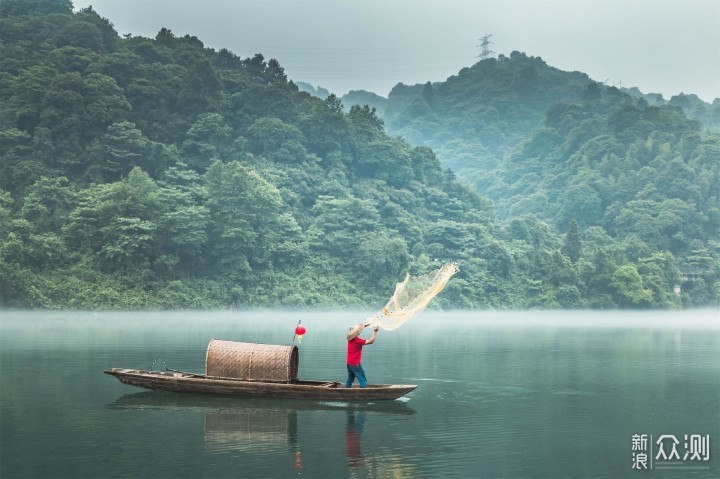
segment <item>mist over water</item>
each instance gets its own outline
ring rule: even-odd
[[[124,385],[101,371],[115,367],[150,369],[161,363],[172,369],[203,371],[207,343],[213,338],[287,345],[299,320],[308,330],[300,345],[300,378],[343,381],[346,329],[373,311],[135,312],[1,312],[0,321],[0,477],[290,477],[625,477],[633,475],[631,437],[635,434],[661,435],[710,434],[710,461],[684,464],[695,468],[651,470],[652,477],[718,477],[720,460],[720,312],[715,310],[667,312],[426,312],[392,332],[379,331],[377,342],[364,350],[363,363],[371,383],[418,383],[418,388],[400,401],[352,404],[335,402],[264,400],[150,392]]]

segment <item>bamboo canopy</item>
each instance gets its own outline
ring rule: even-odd
[[[206,357],[206,375],[210,377],[231,378],[253,381],[277,382],[288,383],[297,382],[299,366],[299,355],[297,346],[272,345],[255,343],[236,342],[214,339],[209,342]]]

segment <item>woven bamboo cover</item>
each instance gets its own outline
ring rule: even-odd
[[[234,378],[249,380],[281,382],[292,382],[297,380],[299,365],[299,358],[297,346],[270,345],[266,344],[237,342],[214,339],[209,343],[206,356],[206,376]]]

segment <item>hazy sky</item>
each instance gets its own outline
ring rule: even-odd
[[[495,1],[365,0],[73,0],[76,9],[90,5],[101,15],[109,19],[120,33],[153,37],[164,26],[179,36],[189,34],[198,37],[208,48],[227,48],[243,58],[262,52],[266,59],[277,58],[291,80],[304,81],[342,95],[350,90],[364,89],[386,96],[394,85],[441,81],[478,61],[480,37],[491,34],[492,50],[506,56],[515,50],[543,58],[549,65],[568,71],[583,71],[596,81],[627,87],[636,86],[645,93],[662,93],[666,99],[681,92],[694,93],[707,102],[720,96],[720,0],[499,0]]]

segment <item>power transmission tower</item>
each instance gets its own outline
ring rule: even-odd
[[[490,46],[494,44],[494,43],[490,41],[490,37],[492,37],[492,34],[489,34],[480,38],[480,43],[478,46],[481,50],[479,55],[477,56],[481,61],[492,57],[496,52],[490,50]]]

